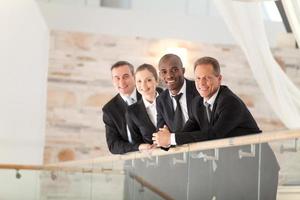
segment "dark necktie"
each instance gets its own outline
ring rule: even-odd
[[[211,117],[212,112],[211,111],[210,106],[212,105],[208,104],[210,103],[204,102],[204,105],[206,109],[207,118],[209,123],[210,123]]]
[[[184,123],[183,115],[180,103],[179,101],[182,95],[182,93],[179,94],[173,97],[176,101],[177,106],[176,107],[174,118],[174,128],[175,132],[178,131],[180,131],[183,127],[183,121]]]

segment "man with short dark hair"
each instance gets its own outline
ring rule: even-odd
[[[130,132],[126,123],[125,115],[127,107],[141,98],[141,95],[137,92],[135,88],[134,69],[133,65],[126,61],[120,61],[111,66],[111,70],[113,85],[119,93],[109,101],[102,109],[103,113],[103,120],[105,124],[107,145],[111,153],[116,154],[121,154],[133,151],[139,151],[139,145],[143,142],[142,138],[137,136],[133,137]]]
[[[185,123],[188,119],[191,112],[191,102],[193,98],[197,95],[197,91],[195,87],[194,81],[189,80],[184,78],[185,69],[184,68],[181,59],[177,55],[173,54],[166,54],[160,59],[159,64],[159,74],[160,78],[164,84],[168,88],[161,93],[157,99],[157,127],[160,128],[167,126],[170,130],[175,131],[181,131]]]

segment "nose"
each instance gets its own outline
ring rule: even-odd
[[[200,81],[200,85],[203,85],[201,86],[206,85],[206,79],[204,78],[203,77]]]
[[[174,73],[173,72],[172,73],[170,69],[168,72],[167,70],[165,77],[168,79],[172,79],[174,77]]]
[[[119,81],[119,86],[122,87],[126,85],[126,84],[125,80],[121,78]]]
[[[146,82],[142,82],[142,83],[141,87],[143,91],[146,91],[147,89],[147,83]]]

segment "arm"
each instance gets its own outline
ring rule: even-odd
[[[207,140],[225,138],[229,136],[230,132],[236,128],[238,126],[244,111],[244,106],[238,100],[234,98],[230,98],[225,101],[221,102],[223,103],[221,107],[216,111],[215,115],[218,115],[218,119],[215,121],[213,125],[208,128],[199,130],[199,131],[186,132],[176,133],[176,140],[177,144],[182,144],[203,141]]]
[[[139,144],[144,143],[144,141],[140,130],[136,123],[134,122],[133,117],[133,113],[132,113],[133,111],[128,109],[125,116],[126,116],[126,122],[129,128],[132,138],[134,144]]]
[[[106,134],[106,138],[107,144],[109,149],[112,154],[121,154],[133,151],[138,151],[138,148],[139,144],[132,144],[127,141],[123,139],[118,130],[115,123],[109,113],[103,110],[103,121],[105,124]],[[122,123],[122,121],[119,121],[119,123]],[[123,130],[126,131],[126,130],[127,129]]]
[[[157,98],[156,106],[157,112],[157,131],[160,128],[165,127],[163,126],[167,124],[166,123],[163,117],[163,108],[162,103],[160,99],[161,98]]]

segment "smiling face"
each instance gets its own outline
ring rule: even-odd
[[[174,95],[176,95],[180,90],[184,82],[184,73],[185,71],[179,58],[173,57],[169,59],[164,61],[159,64],[159,74],[161,79],[166,86],[171,92]]]
[[[213,96],[221,85],[222,76],[220,75],[218,75],[214,72],[212,64],[199,64],[201,65],[197,65],[195,69],[195,84],[199,94],[206,100],[207,100]]]
[[[122,65],[112,69],[112,76],[113,84],[117,91],[121,94],[126,96],[130,96],[132,93],[135,87],[135,81],[134,76],[130,70],[129,66],[127,65]]]
[[[136,72],[135,76],[136,80],[136,86],[138,91],[147,101],[152,102],[155,100],[156,96],[156,88],[158,84],[157,81],[154,76],[149,70],[145,69],[137,72]]]

